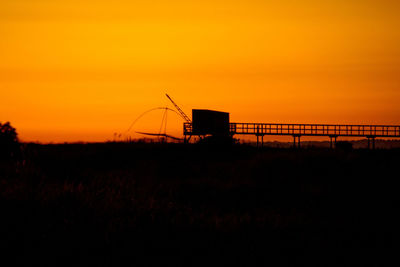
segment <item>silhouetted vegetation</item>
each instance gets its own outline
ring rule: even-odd
[[[6,158],[8,159],[13,158],[17,156],[19,152],[19,143],[16,130],[17,129],[13,128],[9,122],[4,123],[4,124],[0,122],[0,158]]]
[[[400,157],[399,150],[353,150],[347,151],[323,149],[258,149],[242,145],[217,149],[200,145],[127,143],[107,143],[101,144],[45,145],[29,144],[24,147],[24,164],[2,165],[0,187],[2,218],[0,222],[1,247],[18,253],[13,262],[27,264],[84,266],[93,265],[146,264],[198,266],[240,264],[255,266],[276,263],[283,265],[314,264],[323,266],[368,264],[381,266],[391,259],[378,257],[378,251],[390,251],[398,245],[393,233],[397,228],[397,168]]]
[[[353,144],[351,142],[345,141],[338,141],[336,144],[336,149],[337,149],[345,151],[349,151],[353,149]]]

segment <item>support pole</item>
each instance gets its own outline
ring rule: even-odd
[[[330,138],[330,147],[331,149],[336,148],[337,139],[337,135],[331,135],[329,136]]]
[[[376,137],[374,136],[367,136],[368,142],[368,149],[371,149],[371,140],[372,142],[372,149],[375,149],[375,141]]]
[[[300,135],[293,135],[293,148],[300,148],[301,144],[300,146]],[[297,141],[297,145],[296,142],[296,137],[298,138]]]
[[[371,140],[372,142],[372,149],[375,149],[375,141],[376,137],[374,136],[367,136],[368,140],[368,149],[371,149]]]
[[[259,127],[258,124],[256,129],[257,143],[257,149],[259,146],[259,134],[260,136],[259,131]]]

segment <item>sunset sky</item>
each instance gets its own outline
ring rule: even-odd
[[[46,142],[101,141],[111,140],[115,132],[125,134],[132,121],[145,111],[155,107],[172,106],[164,94],[168,92],[189,116],[192,108],[205,108],[230,112],[231,120],[235,122],[400,124],[400,0],[241,0],[204,0],[200,1],[162,0],[133,1],[77,0],[62,1],[48,0],[0,0],[0,122],[10,121],[17,130],[21,140]],[[128,134],[135,138],[140,137],[135,131],[159,132],[163,112],[159,109],[143,117]],[[182,134],[182,120],[175,114],[169,113],[167,133],[178,136]]]

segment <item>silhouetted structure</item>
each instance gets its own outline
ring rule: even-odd
[[[192,122],[186,122],[184,125],[184,138],[185,142],[190,140],[192,135],[199,136],[201,140],[205,141],[207,139],[207,143],[211,143],[215,144],[220,143],[230,143],[232,136],[230,130],[229,113],[218,111],[203,109],[192,109]]]
[[[372,141],[372,147],[375,148],[375,138],[400,138],[400,126],[388,125],[345,125],[323,124],[287,124],[265,123],[229,123],[229,136],[238,135],[255,135],[257,138],[257,147],[261,137],[261,145],[263,145],[263,138],[265,135],[286,136],[293,136],[294,140],[294,146],[300,146],[300,138],[303,136],[326,136],[330,138],[331,144],[331,148],[335,145],[338,137],[364,137],[368,139],[368,147],[370,148]],[[185,136],[198,135],[193,130],[193,124],[186,122],[183,127]]]
[[[229,113],[210,110],[198,109],[192,109],[192,117],[193,121],[192,125],[193,127],[192,131],[194,135],[221,135],[226,136],[230,134]]]

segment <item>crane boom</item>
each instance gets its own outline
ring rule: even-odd
[[[167,97],[172,103],[175,107],[182,117],[186,122],[191,123],[191,120],[190,119],[179,107],[171,98],[167,93],[166,95]]]

